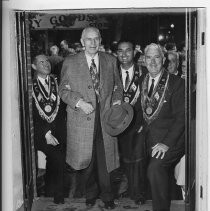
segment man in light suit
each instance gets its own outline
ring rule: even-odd
[[[145,63],[149,72],[145,77],[141,85],[141,95],[136,104],[138,110],[139,108],[139,121],[141,121],[143,113],[144,123],[139,124],[139,128],[142,128],[145,134],[148,154],[150,160],[147,171],[148,178],[151,186],[153,209],[155,211],[170,211],[170,186],[169,188],[170,180],[170,170],[174,168],[184,154],[185,146],[185,101],[184,80],[177,76],[169,73],[165,70],[163,66],[165,58],[163,53],[159,45],[152,43],[145,48]]]
[[[101,41],[101,36],[99,30],[93,27],[88,27],[83,30],[81,38],[81,42],[85,49],[84,51],[73,56],[66,58],[63,65],[61,73],[61,82],[59,88],[60,96],[67,105],[67,155],[66,162],[73,168],[79,171],[86,184],[86,204],[89,208],[94,205],[99,194],[107,209],[111,209],[115,208],[113,195],[110,182],[110,172],[119,166],[119,159],[117,142],[117,138],[112,137],[105,132],[103,118],[106,111],[113,105],[121,103],[122,97],[122,84],[120,80],[116,62],[116,59],[112,56],[102,52],[98,52]]]

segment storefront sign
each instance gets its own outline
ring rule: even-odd
[[[36,30],[43,29],[69,29],[81,29],[86,27],[89,26],[98,27],[96,28],[104,29],[108,28],[108,22],[105,17],[99,16],[101,15],[89,14],[79,14],[81,15],[75,14],[64,14],[60,15],[40,14],[32,14],[29,18],[31,24],[31,28]]]

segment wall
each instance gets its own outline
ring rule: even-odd
[[[14,14],[9,14],[7,9],[6,4],[4,4],[3,11],[3,31],[8,35],[6,36],[3,35],[3,41],[2,46],[4,50],[2,54],[3,56],[7,55],[6,59],[3,59],[3,71],[2,75],[3,81],[3,116],[3,129],[2,127],[3,139],[2,145],[3,151],[3,163],[2,165],[3,169],[2,174],[3,184],[3,193],[2,200],[3,210],[17,210],[23,203],[23,190],[22,179],[21,156],[20,139],[19,108],[18,99],[19,101],[18,86],[18,73],[16,56],[15,29],[15,21]],[[7,202],[10,202],[8,207],[5,209],[4,208]],[[4,192],[6,190],[6,195]]]
[[[11,57],[15,59],[11,59],[10,66],[10,74],[11,90],[10,94],[11,102],[11,115],[12,123],[11,121],[12,127],[11,131],[12,145],[12,154],[13,184],[13,206],[14,210],[18,209],[23,203],[23,189],[22,178],[21,157],[21,149],[20,130],[20,126],[19,105],[19,88],[18,90],[19,84],[18,78],[17,56],[16,42],[15,25],[15,14],[11,12],[10,16],[10,20],[11,26],[10,25],[11,45]]]

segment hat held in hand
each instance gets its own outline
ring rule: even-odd
[[[133,110],[132,106],[128,103],[123,103],[120,105],[115,105],[111,107],[106,112],[104,116],[104,124],[105,130],[108,134],[112,136],[116,136],[123,132],[129,125],[131,122],[133,118]]]

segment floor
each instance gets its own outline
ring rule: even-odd
[[[43,187],[43,178],[38,180],[38,185],[37,187],[41,197],[34,199],[33,205],[32,207],[32,211],[104,211],[106,210],[103,205],[103,202],[98,198],[97,202],[94,207],[87,209],[85,203],[84,195],[76,196],[72,193],[71,183],[72,181],[72,173],[65,173],[65,184],[66,194],[65,203],[62,205],[57,205],[53,203],[53,198],[49,197],[44,197],[42,193]],[[135,205],[133,201],[128,198],[120,198],[115,200],[116,208],[112,211],[122,211],[126,210],[129,211],[133,210],[138,211],[152,211],[152,203],[151,199],[151,195],[150,191],[147,191],[147,199],[146,204],[139,206]],[[181,189],[173,182],[171,186],[172,189],[171,194],[172,202],[171,207],[171,211],[185,211],[185,204],[181,197],[179,193]],[[121,183],[123,176],[121,169],[117,169],[117,170],[113,172],[111,176],[112,180],[112,185],[114,194],[117,199],[117,193],[119,188],[119,184]]]
[[[65,200],[65,204],[59,205],[54,204],[52,198],[40,197],[35,200],[33,204],[32,211],[103,211],[107,210],[103,207],[103,202],[99,199],[98,198],[97,202],[94,207],[87,209],[85,203],[85,198],[71,199],[66,198]],[[135,205],[133,201],[127,198],[122,198],[115,201],[116,207],[113,211],[125,211],[123,210],[129,211],[133,210],[138,211],[152,211],[152,209],[151,200],[149,200],[143,205],[139,206]],[[185,209],[184,201],[182,200],[173,200],[171,206],[171,211],[184,211]]]

